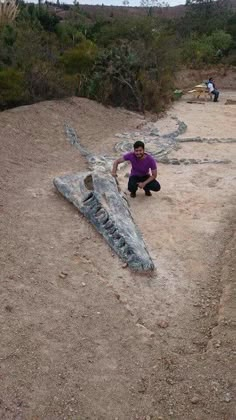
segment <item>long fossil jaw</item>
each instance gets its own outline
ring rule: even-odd
[[[55,178],[53,182],[55,186],[64,197],[74,204],[77,209],[94,225],[97,230],[106,240],[110,246],[131,269],[138,271],[150,271],[154,269],[154,265],[139,231],[134,222],[126,201],[119,192],[115,180],[111,175],[93,171],[95,172],[89,172],[63,176]]]

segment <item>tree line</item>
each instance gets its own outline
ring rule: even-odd
[[[36,5],[13,0],[5,0],[0,6],[0,110],[19,105],[33,103],[41,100],[60,98],[72,95],[78,95],[93,99],[108,105],[123,106],[133,110],[159,112],[172,100],[175,87],[175,72],[184,65],[195,69],[212,64],[236,65],[236,14],[232,11],[228,0],[187,0],[185,16],[177,19],[166,19],[154,16],[150,12],[145,16],[137,16],[92,18],[80,8],[79,4],[57,6],[66,11],[65,17],[61,18],[50,3]]]

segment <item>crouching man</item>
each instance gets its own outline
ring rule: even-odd
[[[145,152],[144,142],[140,141],[136,141],[133,146],[135,151],[124,154],[122,158],[120,158],[115,161],[113,165],[112,174],[115,178],[117,175],[117,169],[119,165],[125,161],[130,161],[132,167],[130,176],[129,177],[128,188],[131,197],[135,198],[137,189],[139,188],[144,190],[146,196],[152,196],[151,191],[158,191],[162,188],[159,183],[156,179],[157,175],[157,167],[156,162],[153,157]]]

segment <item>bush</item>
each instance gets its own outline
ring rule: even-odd
[[[186,41],[183,47],[183,60],[187,63],[193,66],[200,66],[204,64],[216,63],[221,59],[231,46],[232,40],[231,35],[221,30],[213,32],[210,36],[205,35],[198,37],[194,36]]]
[[[25,85],[23,73],[11,68],[8,68],[0,71],[0,109],[3,109],[15,106],[26,102],[28,98],[28,93]]]
[[[76,79],[72,77],[66,77],[61,70],[50,63],[49,62],[37,61],[31,67],[26,69],[24,75],[25,81],[28,87],[29,93],[30,102],[36,102],[45,99],[61,98],[69,95],[74,94],[76,87]]]
[[[95,44],[92,41],[86,40],[83,41],[75,47],[65,52],[62,57],[61,60],[65,67],[66,72],[69,74],[84,74],[89,72],[95,61],[97,54],[98,50]]]
[[[210,43],[213,47],[215,51],[219,50],[223,51],[227,51],[230,47],[232,43],[232,36],[222,30],[220,30],[213,32],[209,37],[209,41]]]

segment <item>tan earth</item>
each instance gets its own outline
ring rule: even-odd
[[[83,144],[92,152],[112,154],[117,133],[132,130],[145,124],[142,116],[120,109],[109,109],[85,99],[74,98],[66,101],[47,102],[6,111],[0,114],[0,258],[1,301],[0,310],[0,419],[29,420],[85,419],[130,420],[235,420],[235,292],[236,246],[235,227],[236,143],[226,144],[186,143],[178,150],[171,153],[170,157],[214,158],[231,159],[230,164],[179,165],[159,165],[159,179],[163,190],[149,198],[139,191],[136,199],[130,202],[132,213],[156,265],[156,271],[151,275],[143,275],[131,272],[111,250],[105,241],[81,215],[55,191],[52,181],[55,176],[86,169],[86,162],[75,148],[68,143],[64,131],[65,121],[75,128]],[[170,116],[175,116],[189,125],[185,137],[236,138],[236,105],[224,105],[227,99],[236,100],[236,92],[224,91],[218,104],[211,102],[189,104],[186,97],[174,105],[163,119],[155,122],[161,133],[171,132],[174,122]],[[126,189],[127,178],[120,171],[119,180],[122,188]]]

